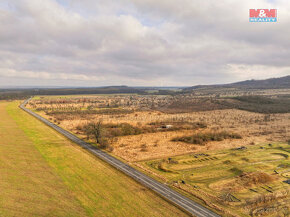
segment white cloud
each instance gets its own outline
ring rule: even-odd
[[[61,4],[55,0],[2,0],[0,7],[0,69],[5,69],[0,71],[0,85],[7,85],[7,81],[13,86],[22,84],[18,76],[22,75],[26,83],[33,85],[42,80],[44,84],[49,84],[59,78],[58,85],[76,85],[89,86],[126,84],[131,85],[187,85],[232,82],[244,79],[275,77],[289,74],[290,60],[290,13],[290,3],[286,0],[267,1],[269,0],[222,1],[200,0],[161,0],[157,1],[149,0],[122,0],[118,1],[110,0],[63,0]],[[278,23],[248,23],[248,12],[249,8],[278,8]]]
[[[60,73],[52,73],[40,71],[18,71],[11,69],[0,68],[0,75],[1,77],[12,78],[29,78],[36,79],[55,80],[63,80],[65,81],[70,80],[89,81],[103,81],[105,77],[101,76],[100,77],[94,76],[88,76],[84,74],[80,74]]]

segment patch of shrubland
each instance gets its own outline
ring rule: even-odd
[[[222,132],[205,132],[194,134],[190,136],[177,137],[172,140],[173,141],[178,141],[187,143],[191,144],[204,145],[209,142],[212,141],[222,141],[225,139],[241,139],[242,137],[242,136],[236,133],[233,133],[225,131],[220,131]]]

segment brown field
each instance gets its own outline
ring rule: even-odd
[[[128,161],[135,161],[183,154],[187,153],[235,147],[246,145],[275,141],[284,141],[290,137],[290,114],[263,114],[231,109],[184,113],[170,114],[152,110],[143,111],[136,105],[131,108],[127,106],[124,108],[132,110],[132,113],[116,114],[86,114],[82,116],[78,114],[66,115],[47,115],[44,111],[50,111],[50,109],[58,111],[67,110],[73,108],[77,111],[81,109],[84,110],[91,105],[96,107],[100,105],[104,106],[109,103],[114,106],[115,110],[120,108],[115,106],[116,102],[128,103],[124,100],[129,96],[91,96],[88,98],[77,96],[78,97],[61,98],[37,99],[30,106],[31,108],[41,110],[40,113],[47,118],[53,120],[62,127],[71,131],[83,138],[87,137],[76,128],[82,126],[92,121],[102,120],[105,123],[115,124],[126,123],[136,126],[143,127],[153,122],[193,122],[191,123],[201,122],[206,124],[207,128],[203,129],[170,131],[149,133],[137,135],[132,135],[116,137],[110,141],[114,149],[112,153]],[[242,136],[242,139],[236,140],[229,140],[217,142],[210,142],[203,146],[192,145],[181,142],[175,142],[171,141],[174,137],[187,136],[195,132],[206,131],[219,131],[221,130],[238,133]],[[90,98],[91,102],[75,102],[76,100],[80,101],[84,101]],[[101,110],[100,107],[96,108]]]
[[[190,99],[190,96],[178,98],[174,96],[105,95],[96,95],[92,96],[69,96],[37,97],[27,106],[43,116],[91,143],[97,145],[95,136],[88,130],[93,123],[102,125],[102,136],[105,140],[103,147],[112,154],[120,158],[179,189],[197,197],[207,205],[224,212],[226,216],[246,216],[250,215],[257,216],[261,214],[273,216],[273,210],[286,209],[284,205],[289,198],[288,191],[282,191],[288,188],[287,184],[280,185],[288,176],[284,169],[282,178],[273,177],[272,171],[279,168],[277,163],[288,165],[290,161],[282,156],[287,155],[287,142],[290,138],[290,113],[280,113],[280,108],[276,105],[269,110],[267,101],[262,100],[261,108],[258,108],[259,102],[251,109],[252,102],[245,104],[247,109],[262,111],[276,111],[279,113],[259,113],[242,110],[225,108],[213,105],[211,99]],[[268,155],[274,163],[266,163],[265,159],[269,153],[260,153],[257,157],[254,153],[270,144],[275,144],[274,150],[278,149],[282,142],[286,151],[276,155]],[[249,150],[249,160],[245,151],[243,155],[237,155],[234,150],[241,147]],[[217,167],[208,178],[207,170],[211,172],[209,160],[216,161]],[[179,105],[172,104],[174,100],[188,104],[187,112]],[[267,194],[269,190],[262,189],[266,186],[273,186],[275,197]],[[197,163],[192,159],[195,154],[205,156]],[[274,197],[282,201],[275,204],[276,208],[270,209]],[[230,164],[219,158],[226,153]],[[221,135],[236,135],[231,139],[217,137]],[[259,210],[264,204],[267,208],[267,212]],[[198,172],[199,176],[191,177],[191,172]],[[210,155],[218,156],[218,158],[208,158],[206,152]],[[260,207],[259,200],[267,201]],[[237,159],[233,167],[231,159]],[[186,184],[180,184],[182,180],[186,180]],[[257,186],[259,194],[254,192]],[[237,197],[240,203],[234,203]],[[200,171],[195,170],[198,168],[205,168]],[[284,105],[288,101],[281,101]],[[189,139],[198,139],[197,142]],[[188,140],[192,142],[181,142]],[[199,182],[198,189],[195,188]],[[251,212],[246,211],[248,207]]]

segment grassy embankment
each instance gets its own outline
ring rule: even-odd
[[[21,214],[23,216],[185,216],[186,214],[129,178],[95,157],[80,148],[37,120],[18,108],[18,102],[0,102],[0,169],[1,173],[0,180],[0,216],[16,216]]]
[[[290,174],[289,170],[290,164],[289,158],[290,146],[286,143],[273,143],[269,144],[265,144],[242,147],[238,149],[229,149],[190,154],[177,156],[166,159],[160,159],[140,162],[140,164],[146,167],[156,174],[164,178],[167,183],[179,187],[192,194],[202,198],[210,204],[218,205],[224,209],[241,216],[258,215],[258,213],[268,214],[270,216],[280,216],[288,210],[288,215],[290,210],[289,201],[289,184],[282,182],[290,178]]]

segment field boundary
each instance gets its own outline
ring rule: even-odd
[[[144,186],[150,189],[168,201],[179,207],[194,216],[201,217],[218,217],[220,216],[207,208],[197,203],[165,185],[139,171],[105,152],[90,144],[84,141],[71,133],[56,125],[25,107],[27,103],[31,100],[31,97],[22,103],[19,107],[23,110],[63,135],[70,140],[96,156],[133,179]]]

